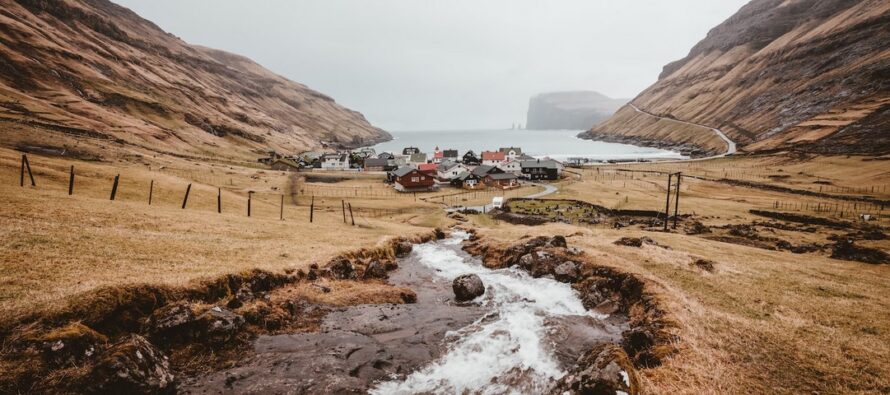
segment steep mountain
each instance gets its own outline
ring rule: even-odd
[[[627,99],[612,99],[597,92],[589,91],[571,91],[569,92],[555,92],[539,94],[530,99],[527,117],[527,129],[586,129],[607,118],[628,101]]]
[[[373,126],[359,113],[340,106],[331,98],[273,73],[247,58],[217,50],[190,45],[127,9],[105,0],[0,0],[0,128],[4,144],[83,145],[143,152],[147,151],[199,157],[256,158],[256,152],[269,149],[288,152],[321,147],[322,141],[347,146],[368,144],[389,139],[389,134]]]
[[[631,101],[640,111],[626,105],[608,120],[583,133],[582,137],[669,145],[692,144],[714,152],[726,151],[726,145],[710,128],[719,128],[745,151],[789,149],[813,152],[879,154],[890,153],[890,4],[884,0],[753,0],[724,22],[715,28],[682,59],[666,65],[657,82]],[[674,121],[670,118],[707,126],[703,127]]]

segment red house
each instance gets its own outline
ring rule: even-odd
[[[401,192],[408,192],[427,191],[435,189],[435,177],[430,175],[415,168],[407,166],[404,166],[389,173],[395,189]]]

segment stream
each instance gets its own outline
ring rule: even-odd
[[[360,393],[385,394],[447,393],[498,394],[547,392],[583,352],[601,343],[618,341],[627,323],[623,317],[606,317],[586,310],[575,291],[568,285],[548,278],[534,278],[518,268],[492,270],[482,266],[480,261],[461,250],[461,244],[469,234],[455,231],[449,239],[414,246],[413,253],[399,261],[399,269],[390,274],[389,283],[411,287],[418,294],[417,303],[401,305],[364,305],[342,308],[328,314],[320,332],[262,336],[254,344],[256,354],[234,368],[194,380],[181,389],[188,393]],[[476,273],[486,285],[486,294],[469,303],[455,303],[451,286],[452,279],[466,273]]]

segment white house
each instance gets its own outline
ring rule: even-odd
[[[497,166],[504,162],[506,158],[505,153],[497,151],[483,151],[481,155],[482,157],[482,164],[490,166]]]
[[[510,161],[518,159],[522,156],[522,149],[518,147],[503,147],[498,150],[505,155],[505,160]]]
[[[465,165],[461,163],[446,161],[439,165],[437,169],[437,175],[438,179],[443,180],[451,180],[457,177],[462,173],[471,171],[471,169]]]
[[[498,165],[497,167],[504,171],[508,173],[512,173],[518,175],[522,173],[521,161],[516,159],[512,160],[508,160]]]
[[[350,155],[347,153],[329,153],[331,154],[326,154],[321,157],[321,168],[324,170],[348,170],[350,167]]]

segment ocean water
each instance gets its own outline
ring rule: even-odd
[[[462,156],[467,150],[473,150],[477,155],[484,150],[496,150],[501,147],[513,146],[522,148],[523,152],[534,157],[548,157],[559,160],[577,157],[587,158],[597,160],[650,158],[655,159],[675,159],[686,158],[679,153],[661,149],[642,147],[625,144],[609,143],[582,139],[575,137],[581,130],[463,130],[459,131],[413,131],[391,132],[395,139],[373,146],[378,153],[386,151],[400,153],[404,147],[412,146],[420,148],[422,152],[431,153],[437,145],[441,149],[457,149]]]

